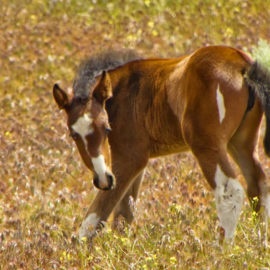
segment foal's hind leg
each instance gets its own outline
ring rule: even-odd
[[[251,206],[254,211],[259,211],[261,205],[265,206],[264,207],[264,211],[265,225],[264,233],[259,235],[264,235],[264,241],[266,247],[267,245],[267,234],[268,226],[269,208],[270,198],[268,192],[263,188],[269,186],[266,182],[265,175],[258,161],[254,156],[254,149],[256,138],[246,137],[242,136],[246,133],[240,131],[232,138],[230,142],[229,147],[230,152],[233,158],[239,166],[246,180],[247,184],[247,191]]]
[[[126,193],[123,199],[119,202],[114,211],[114,219],[113,226],[117,228],[118,221],[120,216],[122,216],[129,224],[133,221],[134,217],[134,202],[135,204],[137,198],[144,173],[144,169],[133,181],[133,182]]]
[[[191,112],[190,115],[186,114],[182,122],[184,137],[186,142],[189,146],[197,159],[204,175],[208,182],[214,190],[217,212],[221,226],[225,232],[225,239],[230,241],[233,239],[235,230],[242,207],[244,196],[244,192],[242,187],[236,179],[236,175],[229,161],[227,151],[227,138],[229,138],[233,132],[234,126],[225,130],[221,124],[212,116],[212,118],[206,117],[208,112],[216,112],[216,108],[211,108],[210,103],[208,111],[201,110],[198,114]],[[227,116],[229,112],[226,110]]]
[[[203,68],[192,73],[192,79],[196,84],[188,80],[187,84],[191,92],[190,96],[186,95],[186,106],[181,121],[181,126],[183,131],[184,139],[191,149],[198,161],[206,179],[214,190],[217,212],[221,227],[225,230],[225,240],[232,240],[241,210],[244,198],[244,190],[236,178],[236,175],[229,161],[227,150],[227,144],[241,123],[246,111],[248,99],[248,89],[239,87],[242,83],[242,76],[240,72],[229,73],[225,70],[219,70],[212,67],[203,66]],[[222,80],[220,74],[225,74],[232,77],[231,80]],[[208,79],[206,70],[212,75]],[[215,77],[217,76],[216,80],[210,80]]]
[[[225,230],[225,239],[230,241],[233,239],[235,230],[241,210],[243,202],[244,196],[244,192],[242,187],[236,179],[236,176],[229,162],[225,147],[218,147],[208,146],[210,147],[205,146],[191,145],[191,149],[198,160],[201,168],[207,180],[214,190],[217,212],[220,222],[221,227]]]
[[[248,196],[251,201],[255,201],[256,205],[253,203],[254,210],[259,210],[261,205],[263,205],[265,211],[266,217],[270,217],[270,183],[266,178],[262,168],[254,154],[257,141],[258,133],[261,117],[261,112],[259,107],[255,106],[251,112],[247,114],[244,120],[239,128],[230,141],[229,146],[229,150],[232,156],[236,162],[239,166],[246,180],[248,186],[247,189]],[[260,201],[253,200],[256,196]]]

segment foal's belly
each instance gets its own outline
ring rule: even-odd
[[[150,149],[150,157],[152,158],[160,156],[174,154],[187,151],[189,150],[189,148],[185,143],[184,141],[180,141],[178,142],[173,143],[169,144],[163,143],[158,143],[156,142],[151,145]]]

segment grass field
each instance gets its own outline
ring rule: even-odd
[[[57,81],[64,89],[71,89],[74,72],[80,61],[90,54],[111,47],[136,48],[143,56],[174,56],[189,52],[204,45],[225,44],[245,50],[270,65],[270,49],[266,41],[270,42],[270,0],[249,0],[178,0],[117,0],[113,1],[53,0],[0,0],[0,269],[270,269],[270,250],[264,248],[258,238],[258,220],[252,212],[246,199],[237,229],[234,245],[221,248],[218,244],[217,230],[218,224],[213,194],[201,173],[194,158],[188,153],[150,161],[136,207],[136,219],[131,226],[124,225],[121,233],[110,230],[110,219],[105,229],[94,240],[92,249],[85,244],[78,244],[77,233],[78,227],[96,193],[93,187],[91,175],[82,162],[74,144],[68,136],[64,113],[58,110],[52,96],[52,86]],[[260,138],[258,154],[268,177],[270,177],[270,160],[264,156]],[[245,183],[239,174],[239,181]]]

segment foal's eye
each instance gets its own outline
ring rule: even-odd
[[[75,132],[71,132],[70,135],[75,141],[79,139],[79,134]]]

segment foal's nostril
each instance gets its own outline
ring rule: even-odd
[[[106,186],[102,185],[99,184],[101,184],[100,181],[99,177],[96,173],[94,176],[93,182],[96,188],[100,189],[101,190],[110,190],[114,188],[115,186],[115,178],[112,174],[106,173],[106,178],[107,182]]]
[[[94,184],[96,188],[100,188],[99,185],[99,180],[97,175],[95,175],[93,181]]]
[[[114,176],[110,174],[107,174],[108,184],[108,189],[110,189],[114,188],[115,183]]]

